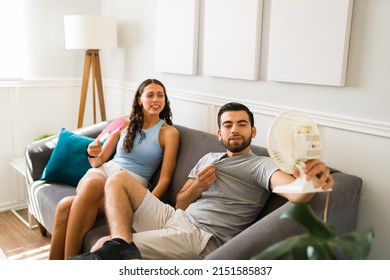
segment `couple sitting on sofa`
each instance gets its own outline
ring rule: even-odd
[[[274,186],[290,183],[295,178],[278,169],[270,158],[255,156],[250,149],[251,140],[256,134],[253,115],[246,106],[236,103],[223,105],[218,114],[218,137],[227,150],[227,153],[209,153],[202,158],[189,174],[189,179],[178,194],[175,208],[163,203],[159,199],[168,186],[175,167],[178,142],[178,133],[171,125],[169,103],[164,86],[156,80],[148,80],[141,84],[135,95],[129,128],[110,137],[102,150],[100,143],[94,142],[86,149],[93,167],[80,182],[78,188],[88,185],[95,187],[93,191],[78,191],[76,197],[65,198],[58,206],[53,234],[50,258],[91,259],[201,259],[250,225],[264,206]],[[111,236],[100,239],[89,253],[77,256],[81,248],[84,235],[93,225],[94,221],[104,205]],[[316,175],[319,179],[316,186],[326,189],[333,187],[333,180],[326,165],[319,160],[308,161],[305,171],[308,180]],[[118,142],[116,155],[113,160],[126,170],[128,165],[123,165],[123,157],[135,157],[141,146],[148,145],[147,151],[143,149],[140,158],[145,166],[128,167],[132,172],[125,171],[116,164],[106,163],[101,165],[109,156]],[[86,200],[98,199],[94,212],[84,206],[84,213],[77,212],[75,205],[82,192]],[[157,168],[152,166],[157,159],[156,166],[162,162],[162,169],[159,182],[151,194],[147,187],[147,181]],[[315,194],[284,194],[283,196],[293,202],[308,202]],[[84,224],[85,232],[71,230],[77,218],[80,227],[80,222],[85,220],[85,214],[91,222]],[[153,143],[158,144],[154,154],[149,148]],[[153,130],[157,131],[155,139],[148,133]],[[74,243],[78,240],[77,246],[68,245]],[[166,124],[159,119],[165,119]]]

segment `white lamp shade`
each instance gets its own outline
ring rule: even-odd
[[[117,47],[117,27],[116,20],[112,17],[93,15],[64,15],[65,37],[65,45],[66,49],[92,49],[113,48]]]

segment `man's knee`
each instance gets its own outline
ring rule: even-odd
[[[107,181],[105,188],[105,192],[107,196],[115,195],[119,195],[126,194],[134,211],[137,209],[142,202],[146,194],[147,190],[134,176],[125,170],[120,170],[111,176]]]
[[[119,171],[109,177],[105,185],[106,191],[113,188],[122,188],[127,190],[137,188],[138,186],[142,186],[136,179],[135,177],[125,170],[119,170]]]

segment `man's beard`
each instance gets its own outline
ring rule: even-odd
[[[247,140],[245,137],[241,137],[243,138],[243,142],[240,144],[230,144],[228,140],[219,139],[221,140],[220,141],[227,150],[233,153],[238,153],[242,151],[248,147],[251,143],[252,139],[252,137],[249,137]]]

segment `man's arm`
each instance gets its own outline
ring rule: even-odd
[[[304,170],[307,180],[311,180],[312,178],[317,177],[318,179],[314,187],[318,188],[320,187],[325,190],[332,188],[334,184],[334,181],[327,166],[323,162],[319,160],[311,160],[306,163]],[[278,169],[271,177],[270,182],[270,187],[272,191],[276,186],[289,184],[296,179],[288,174]],[[309,201],[314,197],[315,193],[292,194],[284,193],[279,193],[279,195],[284,197],[290,201],[294,203],[305,203]],[[299,171],[295,169],[294,176],[299,177]]]
[[[185,210],[190,204],[198,199],[204,191],[210,187],[216,179],[215,168],[213,165],[209,165],[198,173],[196,179],[190,179],[185,183],[183,187],[177,195],[176,200],[176,209],[180,209]]]

